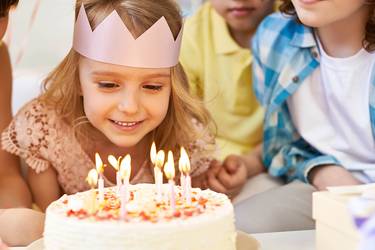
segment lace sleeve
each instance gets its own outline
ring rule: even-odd
[[[26,164],[38,173],[46,170],[49,166],[49,162],[42,157],[43,152],[46,152],[48,147],[47,141],[47,137],[50,131],[49,126],[49,120],[51,119],[46,111],[45,105],[38,101],[34,100],[27,104],[19,111],[10,124],[3,132],[1,136],[1,140],[2,148],[10,153],[17,155],[25,159]]]
[[[198,176],[207,171],[212,161],[214,160],[217,153],[217,147],[215,143],[215,139],[213,135],[203,127],[203,125],[199,123],[195,120],[193,120],[193,124],[195,128],[196,128],[198,132],[202,132],[202,136],[200,138],[189,144],[188,149],[191,165],[191,177]]]

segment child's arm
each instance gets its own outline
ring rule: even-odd
[[[340,166],[334,165],[326,165],[324,166],[318,166],[313,168],[310,172],[308,176],[311,183],[319,190],[325,190],[329,186],[355,185],[363,184],[358,180],[348,171],[344,168]]]
[[[27,245],[36,240],[42,237],[43,230],[44,226],[44,214],[30,209],[22,208],[16,208],[10,209],[0,210],[0,237],[7,245],[12,246],[23,246]]]
[[[20,173],[19,158],[12,155],[1,149],[0,150],[0,208],[19,207],[31,207],[31,196],[27,186]],[[9,55],[6,45],[3,42],[0,46],[0,89],[1,87],[0,95],[0,131],[3,131],[7,125],[11,122],[12,117],[11,112],[12,80],[11,67]]]
[[[35,171],[30,169],[28,173],[28,180],[32,193],[34,201],[39,208],[43,211],[45,211],[48,205],[52,202],[60,198],[62,194],[57,180],[57,176],[55,170],[50,166],[48,169],[40,173],[36,173]]]

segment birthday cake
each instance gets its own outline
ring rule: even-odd
[[[45,250],[72,249],[88,250],[101,249],[149,249],[176,250],[180,249],[193,250],[209,249],[222,250],[234,250],[236,246],[236,233],[234,223],[233,207],[229,199],[224,195],[208,190],[193,188],[191,194],[191,199],[189,203],[184,200],[181,188],[176,186],[175,206],[171,207],[167,197],[162,197],[158,202],[155,198],[155,185],[147,184],[129,185],[129,198],[126,204],[126,214],[121,214],[121,202],[116,187],[105,188],[103,201],[93,210],[89,201],[94,196],[94,201],[97,201],[97,191],[93,190],[72,195],[65,195],[47,207],[44,237]],[[168,184],[163,184],[164,193],[168,192],[169,188]]]

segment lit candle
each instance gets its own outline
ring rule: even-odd
[[[170,150],[168,153],[168,159],[164,167],[164,171],[169,183],[170,189],[170,205],[173,212],[175,211],[175,197],[174,184],[175,170],[173,156],[173,154]]]
[[[97,153],[96,152],[95,157],[96,169],[98,174],[99,174],[98,186],[99,196],[99,202],[102,203],[104,202],[104,180],[103,178],[104,166],[99,154]]]
[[[160,150],[160,151],[156,153],[156,147],[154,141],[151,148],[150,155],[151,161],[154,166],[154,177],[156,189],[156,200],[161,202],[162,192],[163,176],[162,171],[162,167],[164,163],[164,161],[165,155],[163,150]]]
[[[116,170],[116,186],[117,194],[119,194],[119,191],[121,187],[122,182],[121,179],[121,175],[119,169],[120,169],[121,155],[117,160],[113,155],[109,155],[108,157],[108,161],[112,167]]]
[[[162,196],[163,175],[162,169],[164,164],[165,154],[163,150],[161,150],[157,153],[156,162],[157,174],[156,179],[157,177],[157,200],[160,201]]]
[[[121,162],[120,167],[120,171],[123,183],[120,190],[120,199],[121,203],[120,208],[120,218],[122,219],[126,219],[127,212],[126,209],[126,205],[129,199],[129,183],[131,172],[131,157],[130,155],[126,155],[124,159]]]
[[[183,188],[184,192],[184,196],[185,200],[189,206],[191,203],[191,178],[189,174],[191,169],[190,162],[188,155],[186,151],[182,146],[181,148],[181,153],[179,161],[179,167],[181,172],[181,176],[184,176],[184,186]]]
[[[183,163],[184,165],[182,154],[183,147],[182,146],[181,150],[179,162],[180,179],[180,185],[182,189],[182,195],[184,199],[186,195],[185,176],[183,170]]]
[[[95,188],[97,184],[98,180],[98,174],[96,170],[97,169],[91,169],[89,172],[87,177],[86,180],[90,186],[91,187],[90,194],[87,200],[85,200],[85,206],[89,214],[94,214],[96,211],[96,192]]]

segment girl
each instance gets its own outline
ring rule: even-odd
[[[266,108],[264,131],[264,163],[271,175],[279,176],[288,181],[297,179],[310,184],[318,190],[324,190],[327,186],[350,185],[375,181],[375,87],[375,23],[374,0],[284,0],[280,10],[287,15],[275,14],[265,19],[261,25],[253,41],[253,50],[255,59],[254,70],[254,84],[258,98]],[[302,209],[294,202],[289,202],[284,197],[298,197],[298,201],[305,197],[306,202],[311,203],[311,192],[300,193],[296,188],[293,194],[285,187],[283,199],[272,201],[282,203],[285,209],[274,216],[282,216],[288,210],[293,212],[295,218],[301,215]],[[308,211],[311,218],[311,205]],[[299,229],[307,226],[300,224]],[[246,224],[252,220],[248,217]]]
[[[200,181],[198,177],[207,169],[211,160],[210,153],[213,139],[208,134],[209,116],[203,106],[188,94],[188,86],[184,72],[178,62],[178,52],[182,22],[178,8],[174,2],[169,0],[113,0],[109,1],[97,0],[78,0],[76,4],[76,22],[73,48],[62,62],[49,76],[45,82],[45,93],[22,108],[2,136],[3,148],[22,157],[31,168],[28,179],[36,204],[43,210],[63,193],[73,193],[88,189],[85,179],[89,170],[95,167],[94,154],[98,152],[104,160],[108,154],[112,154],[118,157],[129,153],[132,157],[132,172],[131,183],[146,182],[153,182],[153,169],[148,159],[152,141],[162,150],[172,150],[177,159],[180,146],[188,147],[191,159],[193,180]],[[104,171],[105,182],[110,185],[116,181],[114,169],[107,167]],[[167,42],[173,33],[173,43]]]

